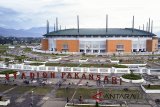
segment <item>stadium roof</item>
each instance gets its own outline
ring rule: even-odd
[[[44,36],[67,36],[72,35],[70,36],[85,35],[106,35],[121,36],[126,35],[130,36],[128,35],[137,36],[156,36],[155,34],[145,31],[137,29],[134,29],[132,33],[132,29],[130,28],[123,28],[125,29],[119,28],[108,28],[107,33],[105,28],[82,28],[84,29],[79,29],[79,34],[77,29],[68,29],[62,30],[51,32],[47,34],[43,35]]]

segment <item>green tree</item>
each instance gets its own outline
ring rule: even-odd
[[[18,60],[19,63],[23,63],[24,61],[25,58],[26,60],[26,56],[24,55],[20,55],[22,56],[17,56],[16,55],[15,60]]]
[[[5,63],[8,68],[9,64],[10,59],[9,58],[5,58]]]
[[[97,101],[96,102],[96,107],[99,107],[99,105]]]

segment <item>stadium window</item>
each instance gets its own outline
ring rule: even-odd
[[[119,49],[123,49],[124,47],[124,45],[120,45],[122,44],[116,46],[118,50]]]
[[[133,52],[137,52],[137,49],[133,49]]]
[[[87,38],[91,38],[91,35],[86,35]]]
[[[89,49],[87,49],[86,52],[89,53],[92,51]]]
[[[99,37],[105,38],[106,36],[107,35],[102,35]]]
[[[100,53],[105,53],[105,50],[100,50]]]
[[[63,49],[68,49],[68,44],[63,44]]]
[[[80,49],[80,52],[84,52],[84,49]]]
[[[93,53],[98,53],[98,50],[93,50]]]

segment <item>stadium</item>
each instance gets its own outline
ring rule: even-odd
[[[113,53],[123,53],[142,52],[154,52],[158,51],[158,40],[157,36],[153,33],[152,34],[152,29],[153,25],[152,27],[149,26],[145,31],[143,26],[143,30],[137,29],[134,28],[134,24],[133,23],[132,28],[108,28],[107,21],[106,24],[106,28],[79,28],[79,18],[78,20],[78,25],[77,29],[68,29],[58,30],[58,25],[56,25],[56,30],[52,31],[54,32],[49,32],[49,22],[47,22],[47,32],[43,37],[41,45],[41,49],[44,51],[59,52],[86,53],[96,54]]]

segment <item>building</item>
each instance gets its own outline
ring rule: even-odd
[[[158,40],[158,48],[160,52],[160,37]]]
[[[158,39],[155,34],[152,33],[147,31],[137,29],[129,28],[97,28],[99,29],[93,28],[87,28],[85,29],[70,29],[60,30],[52,32],[47,32],[47,34],[43,35],[44,37],[41,44],[42,46],[42,50],[46,51],[61,52],[72,52],[91,53],[95,53],[99,54],[104,53],[113,53],[120,52],[124,53],[139,52],[154,52],[158,51]]]

